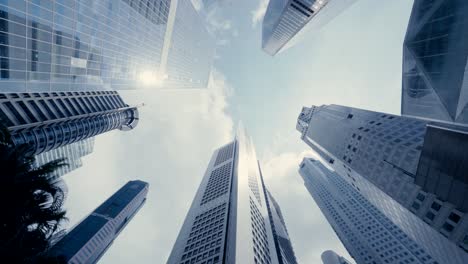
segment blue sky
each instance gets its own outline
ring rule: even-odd
[[[268,186],[282,208],[297,255],[301,263],[320,263],[320,255],[324,250],[332,249],[346,256],[345,250],[307,192],[297,171],[299,163],[304,155],[313,155],[295,130],[296,119],[303,105],[339,104],[398,114],[400,110],[402,43],[412,5],[410,0],[379,1],[375,0],[360,0],[316,34],[305,34],[305,38],[294,47],[273,58],[261,51],[261,14],[267,2],[263,0],[226,0],[206,14],[201,4],[197,3],[207,16],[208,25],[218,38],[218,47],[209,89],[189,91],[150,91],[121,93],[128,103],[146,102],[146,106],[141,109],[141,122],[135,130],[128,132],[114,131],[98,137],[94,153],[85,158],[84,167],[64,177],[70,189],[66,206],[69,210],[70,226],[74,225],[128,180],[141,179],[150,182],[148,201],[117,239],[103,258],[101,263],[165,263],[214,149],[232,140],[236,122],[241,120],[253,138]]]

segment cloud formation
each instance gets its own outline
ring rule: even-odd
[[[250,13],[252,13],[252,25],[254,28],[262,21],[265,14],[268,6],[269,0],[259,0],[258,7]]]

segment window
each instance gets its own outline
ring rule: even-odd
[[[441,207],[441,204],[437,203],[438,202],[433,202],[431,206],[431,208],[437,211],[439,211]]]
[[[449,223],[446,222],[443,226],[442,228],[448,232],[452,232],[454,228],[454,226]]]
[[[435,215],[435,214],[431,212],[428,212],[426,215],[427,218],[432,221],[433,219],[434,221]]]
[[[419,210],[420,206],[420,204],[415,202],[412,204],[412,208],[417,209],[415,210]]]
[[[425,195],[421,193],[419,193],[416,198],[418,199],[416,200],[422,201],[420,202],[424,201],[425,197]]]
[[[461,217],[461,216],[457,214],[452,212],[449,216],[449,219],[455,223],[458,223],[460,221]]]

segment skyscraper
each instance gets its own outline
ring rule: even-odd
[[[350,264],[350,262],[349,262],[341,256],[340,256],[336,253],[334,251],[328,250],[326,251],[324,251],[321,256],[323,263],[324,264]]]
[[[204,23],[189,0],[92,0],[46,1],[16,0],[0,2],[0,92],[45,92],[70,91],[124,90],[158,86],[170,88],[198,88],[205,87],[210,73],[214,50],[215,41],[207,31]]]
[[[126,184],[102,204],[60,240],[51,248],[50,254],[55,257],[64,259],[68,263],[83,263],[90,264],[97,263],[102,256],[124,228],[143,205],[145,201],[149,186],[147,182],[138,181],[130,181]],[[125,253],[127,254],[131,253],[131,249]]]
[[[454,263],[464,263],[468,261],[468,230],[466,177],[467,155],[462,149],[466,144],[468,134],[464,128],[453,126],[449,127],[432,122],[408,117],[403,117],[334,105],[316,107],[304,107],[298,119],[297,128],[302,134],[302,139],[327,161],[332,168],[386,215],[390,219],[440,263],[447,259],[453,259]],[[435,237],[433,230],[442,235]],[[443,154],[450,155],[450,159],[444,158]]]
[[[410,238],[396,225],[377,208],[373,205],[356,189],[337,174],[329,170],[317,160],[305,158],[300,165],[300,173],[307,188],[329,223],[348,251],[357,263],[369,264],[376,263],[435,263],[433,258],[423,248]],[[326,259],[331,259],[331,253],[325,254]],[[431,232],[435,234],[434,239],[441,235],[433,231]],[[348,263],[346,262],[330,262],[334,263]],[[340,258],[336,256],[336,261]]]
[[[94,145],[94,137],[92,137],[67,145],[36,155],[35,160],[35,165],[40,166],[52,161],[60,159],[66,159],[67,166],[60,167],[55,170],[52,174],[52,178],[56,179],[82,166],[82,162],[81,158],[89,154],[93,151]]]
[[[126,105],[116,91],[99,91],[97,92],[19,93],[0,93],[0,118],[12,135],[13,143],[17,145],[27,143],[31,146],[30,154],[36,155],[72,143],[95,136],[114,129],[127,130],[133,129],[138,124],[138,111],[136,107]]]
[[[298,264],[286,226],[284,218],[279,205],[264,185],[264,190],[266,190],[266,201],[269,215],[270,223],[272,227],[273,235],[275,239],[275,245],[276,251],[278,258],[279,264]]]
[[[306,31],[310,34],[316,34],[314,33],[337,16],[357,0],[270,0],[263,20],[262,41],[262,47],[265,52],[273,56],[285,49],[287,45],[295,41],[300,32],[303,33]]]
[[[193,5],[191,0],[173,0],[171,4],[171,8],[169,16],[167,33],[163,50],[161,70],[164,74],[164,79],[163,86],[170,89],[177,88],[206,88],[208,84],[215,48],[215,39],[206,28],[205,21],[200,15]]]
[[[468,124],[468,24],[466,17],[468,10],[468,2],[464,0],[437,0],[433,1],[415,0],[404,44],[402,104],[402,115],[414,116],[447,121],[457,123]]]
[[[80,1],[76,0],[64,1],[39,1],[21,0],[0,2],[0,41],[1,63],[0,78],[1,92],[35,92],[100,90],[105,89],[133,89],[141,87],[148,75],[156,74],[160,69],[161,57],[171,0],[100,0]]]
[[[294,256],[293,252],[279,236],[285,236],[284,222],[277,208],[277,203],[268,199],[262,180],[262,176],[251,139],[240,129],[236,139],[232,142],[216,150],[212,157],[207,170],[193,201],[167,263],[172,264],[181,264],[195,263],[199,264],[232,263],[289,263],[287,262],[279,262],[278,255]],[[276,252],[278,243],[284,252]],[[274,223],[273,228],[270,219],[281,222],[281,224]],[[276,210],[275,216],[271,216],[269,210]],[[276,236],[272,230],[276,229]]]

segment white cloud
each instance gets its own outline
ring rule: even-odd
[[[165,263],[214,149],[233,139],[233,120],[224,112],[228,106],[226,98],[233,93],[226,82],[223,75],[213,70],[208,89],[188,91],[173,90],[165,91],[158,90],[137,92],[124,94],[125,101],[132,103],[145,102],[146,106],[139,111],[141,119],[138,127],[128,132],[113,131],[97,137],[95,151],[84,159],[84,167],[65,176],[69,191],[66,206],[69,212],[70,225],[77,223],[114,192],[129,180],[140,179],[151,183],[147,202],[111,246],[100,263]]]
[[[268,6],[269,0],[259,0],[259,2],[258,6],[255,10],[251,12],[252,14],[252,26],[255,27],[256,27],[257,24],[262,21],[265,14]]]
[[[262,170],[267,187],[278,202],[281,208],[297,258],[299,263],[322,263],[320,259],[321,253],[326,250],[333,250],[349,259],[351,259],[343,246],[334,233],[332,229],[308,192],[298,171],[300,163],[304,157],[317,157],[315,153],[311,151],[304,151],[300,153],[288,152],[280,154],[271,158],[263,163]]]

